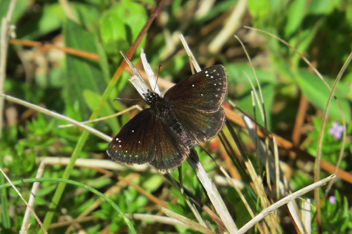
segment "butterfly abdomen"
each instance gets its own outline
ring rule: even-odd
[[[193,148],[194,144],[191,141],[189,137],[183,127],[180,123],[173,114],[171,119],[170,117],[170,120],[168,124],[171,128],[176,134],[177,136],[181,136],[180,137],[184,143],[186,145],[190,148]]]

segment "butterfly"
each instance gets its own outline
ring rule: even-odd
[[[160,171],[170,170],[181,165],[184,160],[188,157],[192,148],[197,145],[215,137],[222,129],[225,121],[225,113],[221,106],[227,94],[228,86],[228,79],[225,69],[222,65],[216,65],[205,69],[191,76],[170,88],[163,96],[156,92],[149,89],[145,89],[142,94],[146,102],[150,107],[141,111],[127,123],[123,127],[117,135],[112,140],[107,149],[107,154],[116,161],[128,164],[140,164],[149,163]]]

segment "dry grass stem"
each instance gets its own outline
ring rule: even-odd
[[[240,0],[234,8],[230,16],[227,20],[224,26],[222,29],[209,45],[208,50],[209,52],[214,54],[218,52],[228,40],[228,39],[232,37],[235,32],[242,26],[241,21],[247,11],[247,0]]]
[[[43,231],[43,232],[47,234],[47,232],[43,225],[41,221],[32,208],[23,197],[21,193],[20,193],[16,187],[11,181],[4,171],[3,171],[1,167],[0,170],[3,175],[15,191],[31,212],[40,226]]]
[[[77,159],[74,166],[81,167],[102,168],[107,170],[122,171],[131,170],[141,172],[149,171],[153,171],[156,172],[156,170],[146,164],[140,165],[135,165],[131,166],[118,163],[109,159]],[[38,163],[42,161],[44,161],[46,165],[68,165],[70,158],[66,157],[37,157],[37,161]]]
[[[0,97],[4,97],[6,100],[22,105],[47,115],[66,121],[82,128],[97,136],[106,141],[109,142],[112,140],[112,137],[106,135],[93,128],[79,122],[63,115],[57,113],[53,111],[48,110],[37,105],[35,105],[17,98],[10,96],[11,95],[0,94]]]
[[[210,200],[221,219],[224,223],[229,233],[235,233],[238,229],[231,216],[218,191],[207,175],[202,165],[199,161],[199,159],[197,162],[193,161],[193,157],[191,155],[187,160],[187,161],[193,169],[197,176],[199,180],[202,184],[204,189],[206,190]]]
[[[216,234],[215,232],[209,229],[205,226],[199,224],[187,218],[172,211],[165,208],[162,208],[162,210],[166,215],[175,219],[182,223],[187,227],[207,234]]]
[[[10,24],[15,7],[16,4],[16,0],[11,0],[9,6],[6,17],[3,17],[1,21],[1,25],[0,46],[0,94],[3,94],[5,89],[4,88],[5,81],[6,75],[6,66],[7,60],[8,46],[9,38],[12,32],[10,31],[14,28],[11,28]],[[0,139],[2,136],[4,109],[4,97],[0,95]]]
[[[303,188],[283,198],[277,202],[268,207],[264,209],[253,219],[241,228],[237,233],[238,234],[246,233],[247,231],[266,216],[280,207],[297,198],[315,189],[315,188],[323,186],[336,177],[335,176],[334,174]]]
[[[132,106],[112,115],[107,116],[99,118],[97,118],[93,120],[84,121],[80,122],[80,123],[84,124],[96,122],[103,120],[109,119],[110,118],[119,116],[132,110],[137,109],[140,111],[144,110],[138,105],[134,105]],[[68,124],[66,125],[61,125],[57,126],[60,128],[71,127],[75,125],[73,124]]]
[[[29,199],[27,209],[26,209],[22,224],[21,231],[20,229],[20,234],[26,234],[28,230],[28,224],[30,216],[31,210],[33,208],[36,195],[39,188],[40,183],[38,182],[34,182],[32,188]],[[35,179],[36,178],[41,178],[43,174],[45,166],[45,163],[43,162],[42,161],[39,165]]]

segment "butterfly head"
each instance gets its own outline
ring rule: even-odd
[[[148,89],[147,93],[143,93],[143,96],[145,100],[148,105],[152,105],[159,97],[159,95],[155,92],[153,92]]]

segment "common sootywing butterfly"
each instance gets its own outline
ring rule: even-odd
[[[110,157],[118,162],[130,164],[138,164],[149,163],[158,170],[162,171],[169,170],[181,165],[184,160],[188,157],[192,148],[196,145],[206,141],[216,136],[222,130],[225,119],[225,114],[221,106],[227,94],[228,84],[228,79],[225,73],[225,68],[221,65],[215,65],[191,76],[172,87],[165,93],[164,97],[153,91],[146,89],[142,94],[146,102],[151,107],[140,112],[126,124],[112,140],[107,149],[107,153]],[[133,66],[127,59],[130,66]]]

